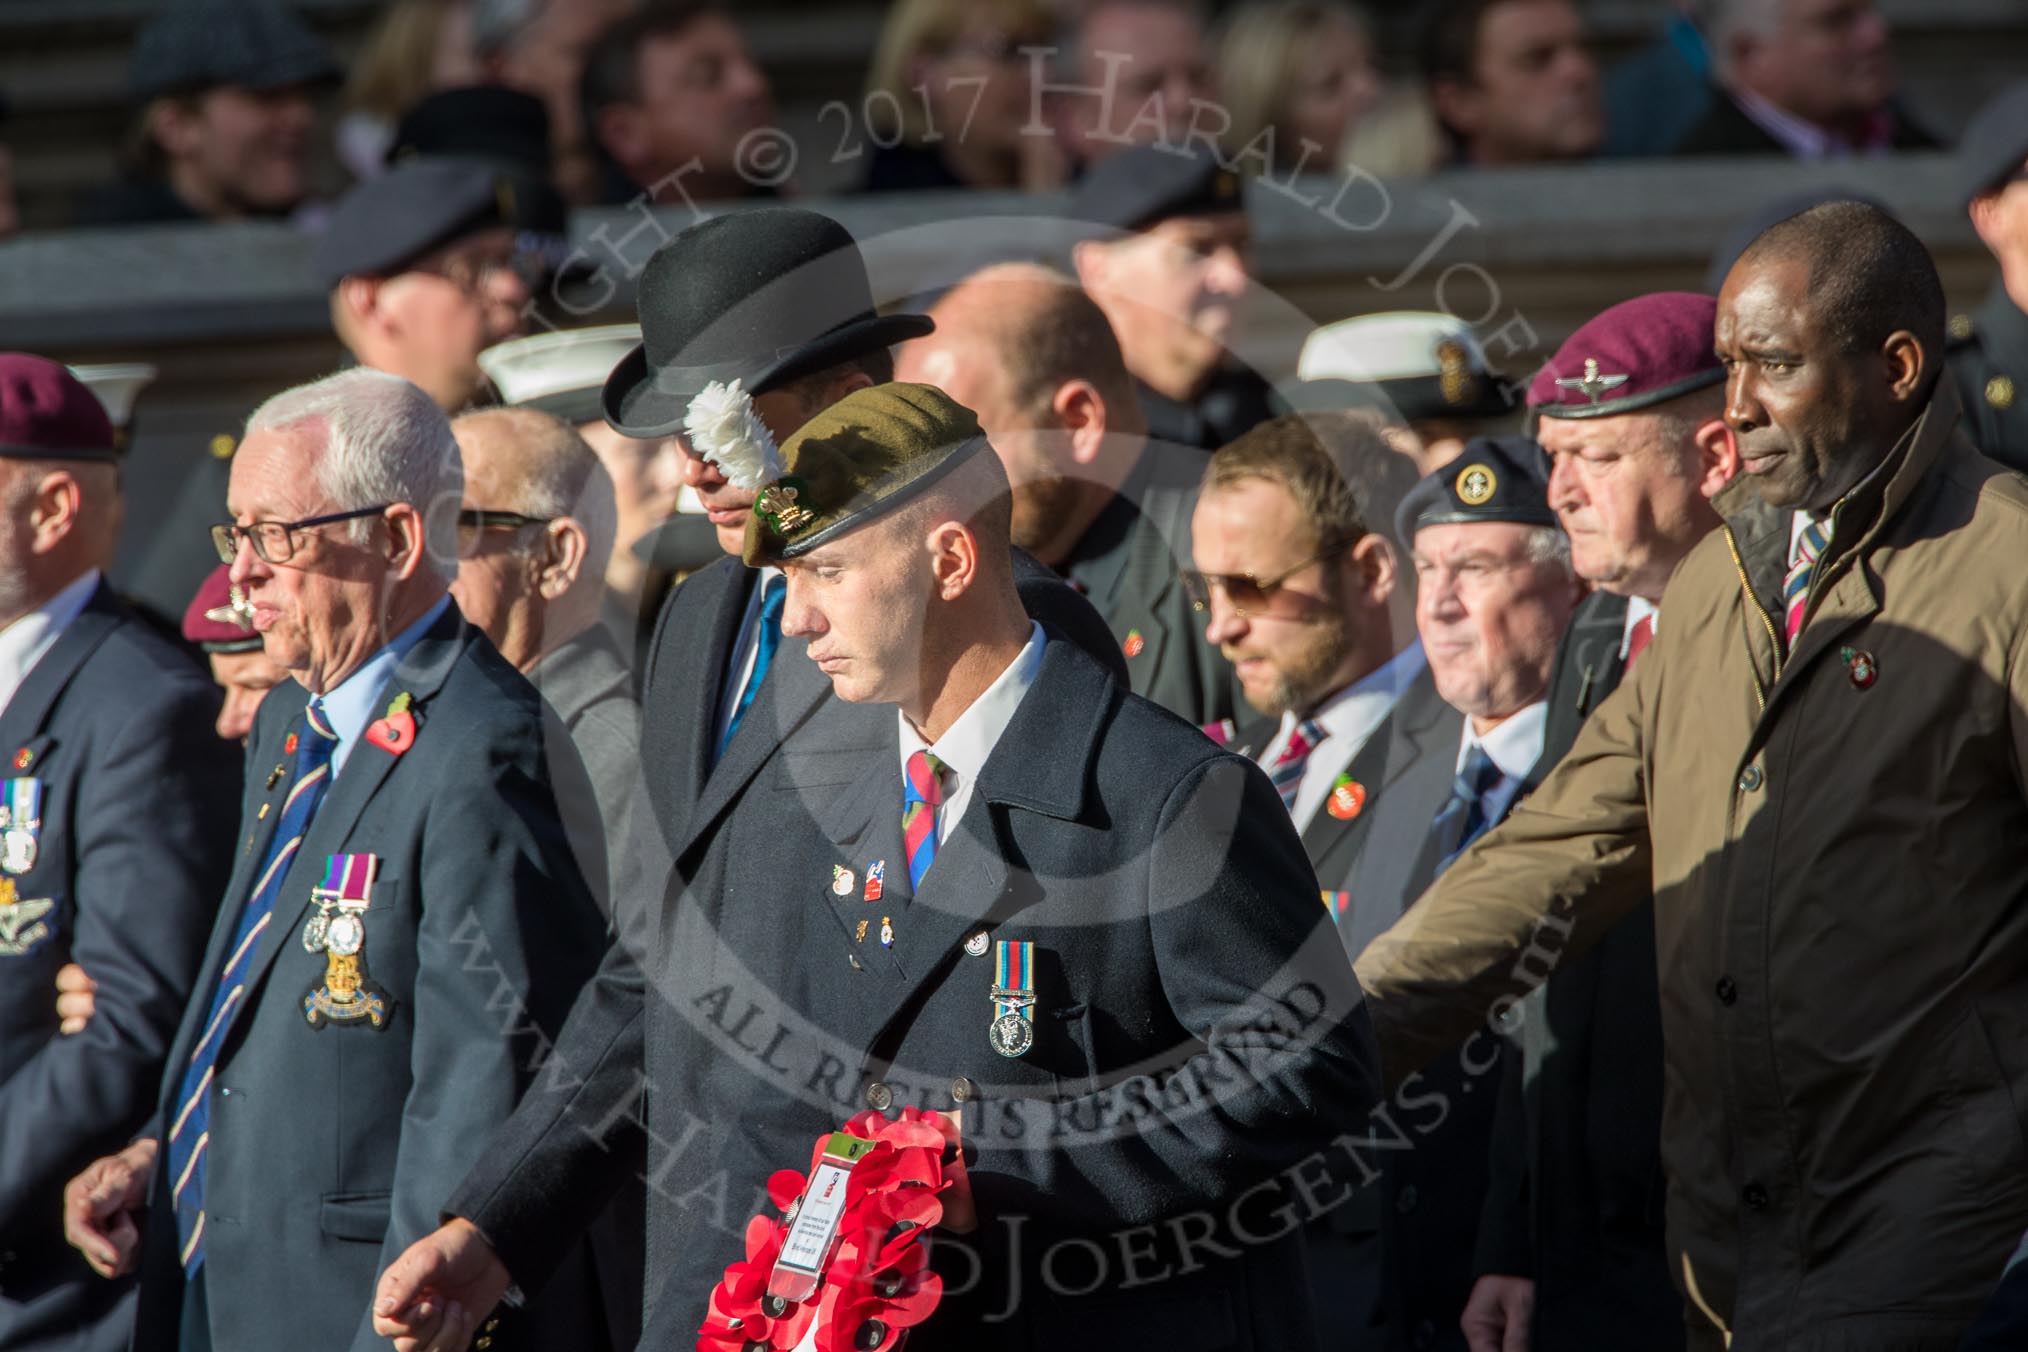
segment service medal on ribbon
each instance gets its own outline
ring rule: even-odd
[[[33,868],[38,854],[42,784],[38,778],[25,776],[6,781],[5,797],[5,830],[0,832],[0,868],[9,874],[22,874]]]
[[[1033,945],[1031,941],[995,940],[995,978],[991,993],[995,1016],[989,1028],[989,1044],[997,1054],[1011,1058],[1023,1056],[1032,1046],[1034,1039],[1032,1022],[1035,997],[1033,990],[1032,959]]]
[[[325,980],[305,995],[303,1005],[306,1021],[320,1031],[328,1023],[346,1024],[367,1023],[377,1030],[387,1027],[394,1003],[369,976],[365,964],[364,914],[370,909],[370,896],[378,859],[370,853],[329,855],[324,881],[311,892],[320,913],[305,930],[304,944],[311,948],[314,928],[317,948],[326,954]]]

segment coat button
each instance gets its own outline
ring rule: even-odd
[[[221,1097],[229,1097],[233,1090],[228,1086],[222,1086],[220,1089],[220,1093]]]
[[[1715,990],[1716,995],[1721,1004],[1730,1007],[1736,1002],[1738,993],[1736,983],[1728,976],[1721,976],[1716,983]]]
[[[893,1097],[891,1089],[884,1082],[874,1081],[867,1086],[864,1095],[866,1105],[874,1111],[885,1112],[891,1105]]]
[[[953,1079],[950,1085],[950,1094],[954,1102],[961,1104],[969,1101],[977,1096],[977,1085],[966,1076],[960,1076]]]
[[[1401,1189],[1397,1198],[1397,1211],[1404,1216],[1413,1213],[1419,1205],[1419,1193],[1414,1184],[1406,1184]]]
[[[1763,774],[1759,766],[1754,764],[1748,764],[1741,773],[1738,780],[1738,786],[1741,792],[1754,792],[1763,784]]]
[[[1749,1209],[1756,1211],[1764,1210],[1769,1203],[1769,1195],[1764,1186],[1756,1182],[1749,1182],[1742,1190],[1742,1200]]]

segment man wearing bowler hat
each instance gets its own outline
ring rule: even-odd
[[[188,657],[125,607],[102,580],[122,516],[114,428],[94,394],[54,361],[0,353],[0,752],[0,1127],[0,1347],[68,1352],[124,1349],[133,1320],[132,1283],[103,1283],[61,1240],[62,1181],[92,1158],[122,1146],[141,1123],[196,975],[219,889],[231,864],[239,755],[212,733],[218,696]],[[70,1036],[60,1032],[55,975],[68,964],[82,964],[97,979],[97,1015]]]
[[[1479,1248],[1479,1276],[1465,1320],[1474,1352],[1496,1352],[1515,1325],[1544,1348],[1628,1345],[1657,1350],[1682,1344],[1681,1301],[1669,1274],[1661,1211],[1662,1042],[1652,903],[1644,903],[1590,954],[1567,963],[1527,1001],[1518,1025],[1519,1057],[1510,1058],[1493,1135],[1492,1177]],[[1569,538],[1574,570],[1594,589],[1578,609],[1551,675],[1543,757],[1545,771],[1563,758],[1585,720],[1617,686],[1651,641],[1663,591],[1678,564],[1720,521],[1710,501],[1738,472],[1737,442],[1723,420],[1723,370],[1711,347],[1718,302],[1702,293],[1657,293],[1616,304],[1579,328],[1537,375],[1527,396],[1539,419],[1536,437],[1552,460],[1548,499]]]
[[[835,220],[798,208],[762,208],[708,220],[687,230],[652,256],[640,281],[641,344],[613,369],[602,398],[607,421],[629,437],[683,437],[686,482],[697,490],[727,557],[689,577],[665,604],[643,677],[641,753],[651,806],[675,867],[666,898],[648,900],[664,926],[694,879],[711,870],[730,816],[755,811],[793,824],[808,821],[799,791],[876,743],[882,727],[862,708],[832,700],[830,682],[797,646],[781,643],[786,585],[778,568],[745,565],[739,557],[759,487],[753,467],[779,453],[774,443],[851,393],[892,379],[888,345],[932,330],[923,315],[880,316],[856,241]],[[648,1151],[647,1271],[658,1274],[679,1258],[697,1221],[667,1171],[689,1129],[690,1109],[671,1088],[642,1097],[645,1086],[673,1086],[679,1071],[667,1059],[695,1012],[661,998],[667,944],[659,934],[646,955],[616,943],[573,1011],[556,1053],[584,1079],[529,1094],[446,1209],[458,1218],[411,1248],[383,1277],[376,1327],[403,1347],[437,1346],[456,1333],[437,1317],[451,1300],[468,1316],[492,1308],[509,1286],[538,1284],[608,1196],[644,1182],[626,1158]],[[1126,679],[1121,651],[1095,609],[1041,565],[1016,552],[1012,564],[1027,611]],[[753,792],[763,780],[797,793]]]

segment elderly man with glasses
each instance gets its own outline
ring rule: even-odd
[[[329,292],[332,323],[338,337],[359,364],[399,375],[421,387],[445,412],[454,414],[482,400],[488,386],[477,359],[483,349],[520,334],[545,265],[517,229],[517,193],[526,190],[515,178],[480,161],[448,156],[410,160],[354,188],[337,206],[317,246],[316,265]]]
[[[601,926],[560,819],[559,801],[590,792],[567,738],[553,734],[538,694],[449,603],[452,525],[461,485],[460,455],[446,418],[421,390],[387,373],[354,370],[281,394],[255,412],[231,472],[228,523],[213,530],[269,656],[294,677],[264,700],[251,734],[240,844],[195,989],[169,1056],[152,1121],[124,1151],[91,1164],[66,1190],[66,1233],[101,1274],[140,1272],[135,1349],[376,1348],[368,1310],[378,1269],[436,1222],[451,1188],[528,1085],[601,949]],[[526,1326],[513,1340],[529,1346],[602,1346],[592,1261],[581,1253],[526,1306],[500,1318]]]

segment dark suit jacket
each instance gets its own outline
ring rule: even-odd
[[[721,866],[678,915],[670,996],[684,1010],[667,1089],[697,1123],[674,1213],[688,1220],[647,1345],[673,1345],[695,1330],[761,1182],[851,1113],[884,1101],[962,1113],[982,1225],[976,1236],[940,1239],[937,1258],[953,1294],[910,1343],[931,1349],[1103,1346],[1131,1336],[1165,1348],[1311,1347],[1315,1342],[1294,1219],[1276,1210],[1272,1178],[1311,1156],[1326,1176],[1329,1140],[1371,1107],[1376,1091],[1363,1017],[1343,954],[1312,900],[1315,884],[1265,775],[1116,685],[1096,663],[1060,640],[1047,645],[1037,681],[1014,714],[918,894],[910,895],[902,847],[900,767],[895,710],[879,706],[880,743],[844,757],[789,749],[714,853]],[[990,1049],[994,940],[1035,944],[1035,1046],[1017,1059]],[[1276,1038],[1258,1020],[1295,1032],[1285,1000],[1293,1002],[1310,1045],[1256,1067]],[[886,861],[884,896],[833,889],[834,865],[863,877],[874,861]],[[1225,1249],[1182,1253],[1175,1226],[1201,1222]],[[1233,1216],[1244,1190],[1266,1181],[1258,1215]],[[1138,1256],[1092,1264],[1091,1252],[1118,1252],[1127,1235]]]
[[[1329,1218],[1342,1234],[1378,1233],[1382,1317],[1389,1349],[1465,1348],[1458,1321],[1476,1275],[1472,1256],[1487,1184],[1488,1147],[1506,1050],[1500,1039],[1484,1032],[1403,1085],[1372,1127],[1380,1148],[1380,1179]],[[1464,718],[1437,695],[1432,674],[1425,668],[1359,758],[1368,762],[1369,799],[1361,815],[1364,833],[1347,874],[1320,874],[1324,884],[1349,890],[1350,906],[1338,919],[1346,950],[1355,956],[1406,912],[1430,885],[1437,861],[1426,847],[1431,822],[1450,798]]]
[[[689,1014],[669,996],[677,914],[687,895],[712,895],[719,830],[792,741],[804,758],[859,766],[891,725],[893,711],[839,702],[799,641],[784,642],[722,759],[710,762],[728,658],[747,608],[756,574],[729,557],[687,578],[664,607],[644,678],[641,754],[653,816],[673,869],[636,942],[623,938],[611,946],[562,1033],[555,1060],[572,1072],[540,1082],[494,1139],[447,1209],[475,1222],[520,1282],[539,1282],[561,1262],[569,1244],[616,1194],[645,1185],[647,1309],[653,1311],[662,1276],[688,1251],[695,1222],[675,1208],[676,1175],[697,1120],[690,1102],[659,1087],[676,1083],[675,1047]],[[1092,606],[1048,569],[1016,550],[1016,582],[1031,615],[1124,678],[1124,659]],[[779,897],[763,897],[755,904],[770,913],[780,907]],[[677,1330],[685,1343],[696,1328]]]
[[[1715,89],[1706,113],[1668,153],[1675,155],[1710,155],[1789,154],[1790,150],[1751,119],[1725,90]],[[1890,147],[1895,150],[1937,149],[1938,141],[1896,106]]]
[[[1503,1079],[1478,1270],[1530,1276],[1537,1282],[1533,1345],[1548,1352],[1613,1344],[1658,1349],[1682,1346],[1683,1305],[1670,1276],[1664,1230],[1665,1184],[1660,1161],[1662,1050],[1652,902],[1634,912],[1589,953],[1564,963],[1524,1004],[1520,1028],[1521,1057],[1511,1058]],[[1582,603],[1562,644],[1552,673],[1542,766],[1548,770],[1566,753],[1585,719],[1617,686],[1625,669],[1620,656],[1627,606],[1625,600],[1600,591]]]
[[[409,751],[397,755],[361,739],[330,788],[286,874],[272,920],[257,944],[244,997],[219,1031],[207,1160],[205,1283],[219,1352],[299,1346],[379,1352],[368,1309],[380,1270],[437,1225],[447,1195],[537,1073],[573,998],[596,964],[604,931],[559,822],[558,792],[589,792],[566,736],[551,723],[535,690],[450,608],[410,650],[375,703],[408,691],[418,731]],[[304,1017],[304,995],[324,982],[326,955],[306,951],[300,936],[327,855],[370,851],[379,857],[361,964],[393,1002],[389,1023],[312,1027]],[[215,975],[290,784],[261,770],[287,761],[282,744],[308,699],[292,682],[269,693],[255,725],[236,867],[201,972]],[[135,1352],[173,1349],[184,1288],[164,1147],[147,1211]],[[597,1346],[598,1296],[583,1256],[503,1328],[499,1346]],[[201,980],[168,1060],[155,1130],[158,1140],[210,1004]]]
[[[61,1237],[61,1189],[90,1160],[121,1148],[150,1112],[170,1039],[184,1009],[229,864],[240,756],[212,731],[219,697],[208,676],[131,612],[103,584],[32,669],[0,715],[0,750],[7,778],[35,777],[43,783],[38,847],[32,867],[0,879],[0,1347],[89,1351],[126,1345],[130,1283],[102,1281]],[[96,1017],[76,1036],[58,1035],[54,985],[56,969],[74,960],[98,982]]]
[[[1274,392],[1266,380],[1244,364],[1232,360],[1217,369],[1195,399],[1186,404],[1169,399],[1136,378],[1135,388],[1145,416],[1150,444],[1172,456],[1186,450],[1213,451],[1277,414]],[[1192,456],[1197,468],[1201,473],[1202,459]]]
[[[1132,690],[1201,727],[1233,718],[1245,705],[1232,665],[1205,638],[1206,616],[1195,609],[1181,581],[1180,570],[1191,565],[1190,523],[1204,466],[1200,457],[1178,458],[1151,444],[1116,496],[1077,545],[1062,571],[1083,589],[1106,622],[1124,659]]]

